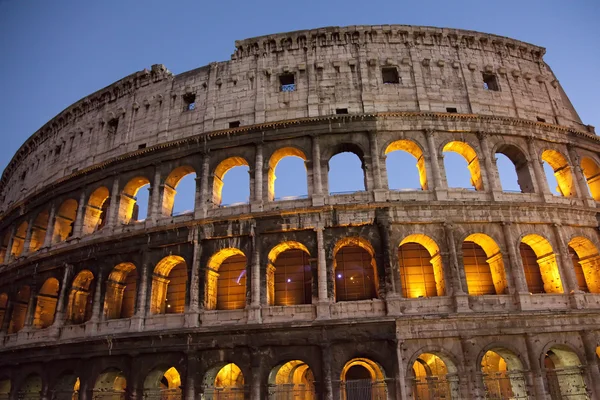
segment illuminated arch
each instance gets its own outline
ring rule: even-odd
[[[518,147],[512,144],[502,144],[496,148],[495,154],[501,154],[507,157],[512,163],[515,169],[517,176],[517,181],[522,193],[534,193],[534,187],[533,182],[529,168],[528,161],[524,151],[523,151]],[[498,170],[499,175],[503,174]]]
[[[90,234],[96,231],[105,225],[108,213],[108,209],[110,193],[107,187],[102,186],[98,188],[91,194],[87,204],[83,225],[83,234]]]
[[[181,385],[181,378],[178,370],[174,367],[159,367],[152,370],[146,377],[144,381],[144,398],[166,400],[180,400],[182,396]]]
[[[590,193],[595,201],[600,201],[600,167],[592,158],[588,157],[582,157],[581,162],[581,167],[587,183]]]
[[[76,217],[78,205],[77,201],[73,199],[68,199],[61,204],[56,214],[55,219],[52,244],[64,241],[71,236],[72,237],[74,224]]]
[[[59,292],[59,281],[55,278],[48,278],[42,286],[38,294],[34,318],[33,326],[37,328],[46,328],[52,325],[54,321],[56,308]]]
[[[339,240],[334,247],[333,252],[335,280],[334,288],[336,301],[348,301],[373,299],[378,297],[377,293],[379,285],[375,255],[375,251],[369,241],[361,237],[346,237]]]
[[[433,353],[425,352],[418,355],[412,365],[412,369],[408,372],[414,377],[413,397],[418,400],[425,399],[436,399],[440,398],[449,399],[459,399],[459,393],[457,370],[453,362],[446,357],[438,353]]]
[[[18,227],[15,231],[13,238],[11,253],[13,257],[18,257],[23,253],[28,227],[28,223],[24,221]]]
[[[127,379],[121,370],[114,368],[110,368],[103,371],[96,380],[93,390],[93,395],[92,400],[122,400],[126,394],[127,384]]]
[[[205,389],[204,393],[206,400],[233,399],[240,399],[244,398],[245,388],[245,381],[244,376],[240,368],[234,363],[222,363],[209,369],[204,376],[203,382]]]
[[[29,303],[31,292],[30,286],[25,285],[20,287],[14,299],[12,313],[10,322],[8,330],[8,333],[15,333],[19,331],[24,327],[25,323],[26,313]]]
[[[174,255],[170,255],[163,258],[155,267],[152,280],[152,289],[150,310],[152,314],[158,314],[183,313],[185,308],[185,304],[187,289],[187,279],[188,277],[186,261],[180,256]]]
[[[177,193],[176,189],[182,179],[186,176],[192,174],[196,174],[196,171],[191,166],[188,165],[175,168],[169,175],[166,179],[163,188],[162,215],[171,216],[173,212],[173,208],[175,203],[175,198]],[[193,193],[192,196],[196,196]]]
[[[11,383],[10,379],[3,379],[1,380],[0,381],[0,400],[9,400],[11,389]]]
[[[479,160],[476,152],[468,143],[460,141],[452,141],[445,144],[442,151],[445,152],[454,152],[462,156],[466,160],[471,177],[471,185],[478,191],[484,190]]]
[[[370,382],[370,399],[387,399],[387,387],[385,381],[386,377],[383,369],[378,363],[366,358],[354,358],[346,363],[343,368],[340,377],[342,384],[342,399],[346,400],[362,398],[360,394],[364,395],[364,385]]]
[[[489,294],[504,294],[508,287],[503,259],[498,244],[490,237],[482,233],[474,233],[465,238],[463,244],[463,264],[467,281],[468,293],[472,295]],[[482,250],[485,257],[481,257],[480,250]]]
[[[581,361],[577,353],[567,346],[563,345],[554,345],[545,352],[543,362],[550,391],[557,398],[563,398],[584,399],[588,399],[585,380],[583,374]]]
[[[438,245],[433,239],[426,235],[418,233],[409,235],[401,241],[398,248],[400,266],[400,275],[403,293],[406,298],[414,298],[432,296],[444,296],[446,284],[444,277],[442,259]],[[429,257],[424,257],[425,255],[422,248],[424,248]],[[416,244],[420,246],[411,246],[411,244]],[[432,285],[434,288],[429,289]]]
[[[494,347],[484,353],[481,359],[481,371],[483,375],[483,382],[485,387],[491,398],[502,399],[527,398],[527,386],[523,372],[524,370],[522,362],[514,352],[508,349],[500,347]]]
[[[242,251],[236,248],[225,248],[212,255],[208,261],[207,266],[207,275],[206,308],[209,310],[227,310],[244,308],[246,304],[246,256]]]
[[[552,247],[548,240],[537,234],[528,234],[521,239],[521,243],[529,247],[535,255],[535,261],[538,266],[537,270],[530,260],[523,253],[528,250],[521,245],[521,253],[527,281],[530,292],[534,292],[539,293],[539,290],[531,290],[537,286],[533,283],[536,275],[539,271],[543,285],[543,292],[548,293],[563,293],[563,286],[561,280],[555,255]]]
[[[29,248],[29,252],[34,252],[40,249],[44,243],[48,227],[49,217],[48,211],[44,210],[37,215],[32,225],[30,241]]]
[[[91,317],[93,295],[92,297],[93,288],[92,283],[94,279],[94,276],[92,272],[88,270],[83,270],[77,274],[73,281],[71,290],[69,295],[69,299],[67,309],[67,321],[68,321],[74,324],[79,324],[88,321]]]
[[[244,158],[240,157],[229,157],[219,163],[214,172],[213,179],[213,203],[217,206],[221,204],[222,196],[222,192],[224,183],[223,180],[225,176],[228,171],[235,167],[244,166],[250,167],[248,163]]]
[[[104,308],[104,314],[107,319],[129,318],[134,315],[135,309],[137,286],[137,273],[135,265],[131,263],[121,263],[114,267],[108,278],[106,289]]]
[[[119,207],[119,221],[124,224],[127,224],[133,221],[137,221],[137,212],[138,208],[136,195],[141,188],[147,185],[150,185],[150,181],[145,177],[139,176],[130,180],[125,186],[122,192]]]
[[[278,164],[283,158],[288,157],[296,157],[306,162],[307,158],[303,151],[293,147],[286,147],[277,150],[273,153],[269,161],[268,178],[268,197],[269,201],[273,201],[275,198],[275,184],[276,176],[275,172]]]
[[[7,293],[0,293],[0,327],[4,326],[5,320],[5,319],[10,317],[6,314],[7,310],[8,302],[8,297]]]
[[[581,290],[588,291],[592,293],[600,293],[600,255],[596,246],[588,239],[584,237],[578,236],[572,238],[568,244],[579,284]]]
[[[270,373],[268,378],[269,388],[268,398],[284,398],[292,392],[294,398],[310,400],[315,399],[314,376],[309,366],[301,360],[294,360],[279,365],[273,368]]]
[[[555,150],[545,150],[542,154],[541,159],[549,164],[553,170],[558,184],[558,191],[565,197],[572,197],[576,195],[576,193],[573,176],[571,169],[565,157],[559,152]]]
[[[425,161],[424,155],[422,150],[414,141],[410,140],[403,139],[395,141],[388,145],[383,154],[387,155],[392,152],[397,151],[401,151],[406,152],[413,156],[417,161],[416,165],[422,190],[427,190],[428,188]],[[392,173],[388,168],[388,174]]]
[[[302,243],[291,241],[287,241],[278,244],[268,253],[267,276],[267,301],[269,305],[285,305],[310,304],[311,294],[312,276],[308,262],[309,251]],[[301,257],[301,262],[282,263],[278,258],[282,253],[297,254]],[[308,264],[308,271],[305,269]]]
[[[79,400],[80,381],[78,377],[71,371],[61,374],[56,383],[53,389],[53,400]]]
[[[42,380],[39,375],[34,373],[29,375],[25,378],[21,384],[17,394],[17,399],[39,399],[41,394],[42,388]]]
[[[365,161],[365,153],[362,148],[362,147],[355,143],[340,143],[340,144],[330,147],[323,158],[327,160],[327,164],[328,172],[326,182],[327,180],[327,193],[334,194],[331,190],[330,186],[331,165],[331,161],[334,157],[344,153],[351,153],[359,159],[362,172],[363,182],[363,187],[360,189],[352,191],[362,191],[368,189],[366,168]],[[351,175],[352,169],[349,172],[345,171],[347,175]]]
[[[2,239],[0,245],[0,255],[1,257],[0,262],[3,263],[5,262],[6,255],[10,253],[8,248],[10,240],[10,232],[4,232],[2,236]]]

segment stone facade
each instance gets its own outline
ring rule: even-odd
[[[154,397],[164,399],[434,399],[523,399],[600,399],[600,374],[597,351],[600,345],[600,246],[596,206],[600,198],[600,143],[592,127],[583,125],[543,57],[543,48],[506,38],[469,31],[407,26],[359,26],[295,32],[239,41],[230,61],[216,63],[174,76],[162,65],[133,74],[73,104],[27,140],[2,175],[0,297],[1,328],[0,398],[82,399]],[[342,152],[353,152],[362,162],[366,191],[344,194],[329,193],[328,160]],[[276,200],[273,181],[278,162],[289,155],[305,160],[308,198]],[[408,172],[387,170],[386,155],[401,150],[414,156],[422,190],[396,191],[388,189],[388,176]],[[250,167],[248,204],[222,206],[221,193],[227,171],[244,165]],[[450,150],[466,158],[474,190],[449,188],[442,155]],[[172,213],[180,178],[196,172],[195,210],[180,216]],[[495,155],[504,154],[514,163],[521,192],[502,191]],[[138,191],[150,184],[148,218],[136,219]],[[562,197],[550,193],[541,163],[553,168]],[[286,283],[304,282],[288,293]]]

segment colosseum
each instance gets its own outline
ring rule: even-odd
[[[209,400],[566,399],[600,399],[600,263],[597,204],[600,199],[600,142],[592,126],[583,124],[544,58],[545,48],[504,37],[470,31],[413,26],[387,25],[335,27],[270,35],[237,41],[232,58],[174,76],[163,64],[136,72],[72,104],[31,136],[15,154],[1,177],[0,235],[0,399],[9,400]],[[340,153],[352,153],[361,163],[365,190],[348,193],[331,192],[329,160]],[[303,160],[307,196],[280,199],[274,189],[278,163],[288,156]],[[246,166],[250,200],[243,204],[221,204],[228,170]],[[471,189],[451,187],[443,157],[448,152],[464,157]],[[196,173],[193,211],[173,213],[180,180]],[[505,157],[512,163],[520,191],[503,189],[496,157]],[[417,190],[393,190],[387,180],[394,175],[414,176],[421,185]],[[394,152],[408,153],[416,164],[413,169],[393,170],[387,163]],[[149,191],[146,218],[139,216],[138,190]],[[544,167],[553,169],[559,191],[549,187]]]

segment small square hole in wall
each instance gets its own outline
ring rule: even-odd
[[[138,147],[138,149],[142,149],[146,148],[146,143],[142,143],[144,144],[139,144]]]
[[[386,84],[399,84],[400,82],[400,78],[396,67],[383,67],[382,70],[382,75],[383,83]]]
[[[231,121],[233,122],[229,122],[229,128],[236,128],[240,126],[240,121]]]
[[[295,79],[295,75],[292,73],[286,73],[279,75],[280,89],[281,92],[288,92],[295,91],[296,89]]]
[[[446,110],[449,113],[457,113],[457,108],[453,107],[447,107]]]
[[[346,108],[337,108],[336,110],[336,114],[340,115],[343,114],[348,114],[348,109]]]
[[[536,117],[538,122],[544,122],[545,124],[546,120],[545,119],[540,117]]]
[[[487,73],[483,73],[483,88],[486,90],[495,91],[499,91],[499,87],[496,75]]]
[[[107,132],[110,134],[114,134],[116,133],[118,128],[119,120],[118,118],[114,118],[109,121],[108,120]]]
[[[184,104],[184,111],[191,111],[195,109],[196,107],[196,95],[192,93],[188,93],[183,96]]]

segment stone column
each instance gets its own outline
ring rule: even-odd
[[[578,187],[579,197],[584,200],[585,204],[590,207],[596,207],[595,201],[590,194],[590,191],[588,185],[587,180],[583,172],[581,165],[581,161],[579,156],[574,145],[568,143],[567,147],[569,156],[575,177]]]
[[[251,264],[251,298],[250,311],[248,317],[249,320],[259,323],[262,322],[261,315],[261,309],[260,299],[261,295],[260,284],[260,235],[253,226],[251,234],[252,247]]]
[[[254,197],[251,201],[251,211],[262,211],[263,207],[263,172],[264,168],[263,163],[263,147],[262,143],[258,143],[256,147],[255,161],[254,170]]]
[[[464,285],[463,284],[465,280],[464,278],[464,274],[461,270],[459,265],[456,247],[454,233],[454,225],[450,223],[444,223],[444,230],[450,255],[450,262],[452,282],[452,295],[464,295],[466,294]]]
[[[520,255],[517,251],[512,232],[512,226],[511,222],[501,222],[507,250],[508,251],[510,266],[510,271],[514,282],[510,282],[518,293],[529,294],[529,292]]]
[[[4,316],[2,322],[2,329],[1,327],[2,334],[7,334],[9,329],[13,311],[14,309],[14,302],[9,298],[7,302],[7,303]]]
[[[24,242],[23,248],[22,255],[25,255],[29,253],[31,238],[33,229],[33,225],[35,221],[35,220],[34,216],[28,220],[28,225]]]
[[[495,192],[501,192],[502,190],[501,186],[498,181],[496,172],[495,157],[490,151],[488,142],[488,138],[489,134],[487,132],[479,131],[478,136],[483,156],[484,167],[486,172],[489,187],[492,193]]]
[[[332,351],[329,343],[321,344],[322,362],[322,374],[323,378],[322,387],[322,400],[334,400],[333,387],[333,381],[331,368],[333,360],[332,359]]]
[[[50,210],[50,214],[48,220],[48,224],[44,241],[43,247],[50,247],[52,243],[52,238],[54,230],[55,221],[56,209],[55,205],[53,203]]]
[[[446,188],[443,184],[440,170],[438,153],[434,138],[435,132],[433,129],[427,129],[424,131],[427,141],[430,164],[432,171],[433,179],[433,183],[432,188],[436,194],[437,199],[440,200],[447,198],[444,193],[440,193],[440,190],[445,190]]]
[[[546,392],[544,384],[544,375],[541,369],[540,362],[538,358],[538,354],[535,349],[534,340],[530,334],[526,334],[525,337],[528,357],[533,380],[534,398],[537,400],[543,400],[547,399]]]
[[[531,158],[535,177],[537,185],[537,193],[545,200],[547,196],[552,196],[552,195],[549,189],[543,168],[543,163],[541,159],[541,154],[538,153],[535,143],[535,139],[532,137],[527,137],[528,149],[530,157]]]
[[[119,189],[119,178],[115,175],[114,179],[111,192],[111,198],[108,213],[108,221],[107,225],[110,227],[113,227],[117,225],[118,221],[119,206],[119,202],[120,196],[118,195]]]
[[[99,268],[97,273],[95,285],[95,290],[94,294],[92,310],[92,314],[90,322],[97,323],[103,321],[102,311],[103,313],[102,294],[103,273],[101,268]]]
[[[252,359],[251,364],[251,387],[250,400],[262,400],[266,398],[262,396],[262,366],[263,364],[260,359],[260,350],[256,348],[251,348],[252,353],[251,355]]]
[[[383,262],[385,274],[385,296],[400,296],[402,292],[398,292],[396,286],[397,281],[395,267],[393,260],[390,235],[391,225],[388,215],[378,215],[376,218],[376,223],[381,240],[383,255]],[[380,279],[380,288],[382,283]]]
[[[552,223],[553,230],[556,240],[556,244],[560,253],[555,255],[559,258],[559,270],[561,273],[561,279],[564,278],[563,283],[563,288],[565,288],[565,293],[580,294],[583,292],[579,289],[579,286],[571,258],[568,251],[568,246],[562,232],[562,225],[559,223]],[[582,304],[576,308],[583,308]]]
[[[23,331],[28,331],[32,329],[35,314],[35,310],[37,305],[37,291],[32,287],[29,299],[24,322]]]
[[[212,201],[212,193],[209,193],[209,189],[208,185],[210,169],[210,158],[209,154],[204,154],[203,161],[201,173],[200,204],[195,206],[195,209],[198,210],[198,215],[195,216],[196,219],[201,218],[205,218],[210,204]]]
[[[150,206],[147,213],[147,220],[155,221],[160,217],[159,213],[161,196],[160,190],[161,182],[161,173],[159,165],[155,165],[155,171],[154,178],[151,189],[150,202]]]
[[[198,369],[199,368],[197,360],[193,354],[187,354],[187,366],[184,387],[183,400],[195,400],[196,398],[195,376]]]
[[[319,140],[319,136],[312,136],[312,166],[313,186],[314,188],[313,193],[313,197],[312,201],[314,206],[319,206],[324,204],[324,199],[322,183],[321,164],[321,157]]]
[[[10,230],[9,239],[5,256],[4,261],[5,264],[9,264],[12,259],[12,249],[14,241],[14,237],[16,233],[16,227],[12,226]]]
[[[593,386],[589,389],[598,396],[600,396],[600,371],[598,363],[598,356],[596,352],[597,346],[597,340],[596,333],[589,331],[580,331],[581,338],[584,345],[587,368],[590,378],[590,382]]]
[[[328,286],[327,269],[326,254],[324,244],[323,230],[324,230],[323,226],[319,224],[315,229],[317,238],[317,252],[318,259],[317,274],[318,280],[317,287],[318,299],[317,312],[318,318],[329,318],[330,314],[329,305],[330,302],[328,296]]]
[[[397,388],[397,397],[401,400],[408,400],[410,392],[407,387],[406,380],[406,370],[403,359],[402,354],[402,346],[405,341],[397,337],[396,340],[396,360],[398,367],[398,374],[396,378]]]
[[[190,286],[190,292],[189,306],[186,318],[186,326],[194,327],[199,325],[198,317],[200,300],[199,295],[200,267],[200,260],[202,252],[202,246],[198,237],[198,233],[196,229],[192,230],[193,240],[192,239],[193,247],[193,255],[191,269]]]
[[[73,266],[69,264],[65,264],[64,268],[63,277],[57,302],[53,327],[57,328],[61,327],[64,323],[65,319],[65,303],[68,297],[70,289],[70,285],[69,284],[71,275],[73,270]]]
[[[379,156],[378,152],[377,135],[376,131],[369,131],[369,137],[370,151],[372,162],[372,173],[373,177],[374,189],[382,189],[382,184],[380,170]]]
[[[85,210],[86,210],[85,203],[86,200],[85,189],[81,193],[79,201],[76,218],[74,223],[73,232],[73,238],[77,238],[81,237],[82,233],[83,225]]]
[[[149,284],[149,265],[144,259],[141,269],[140,274],[140,278],[137,295],[135,317],[141,319],[145,319],[147,312],[147,293]]]

